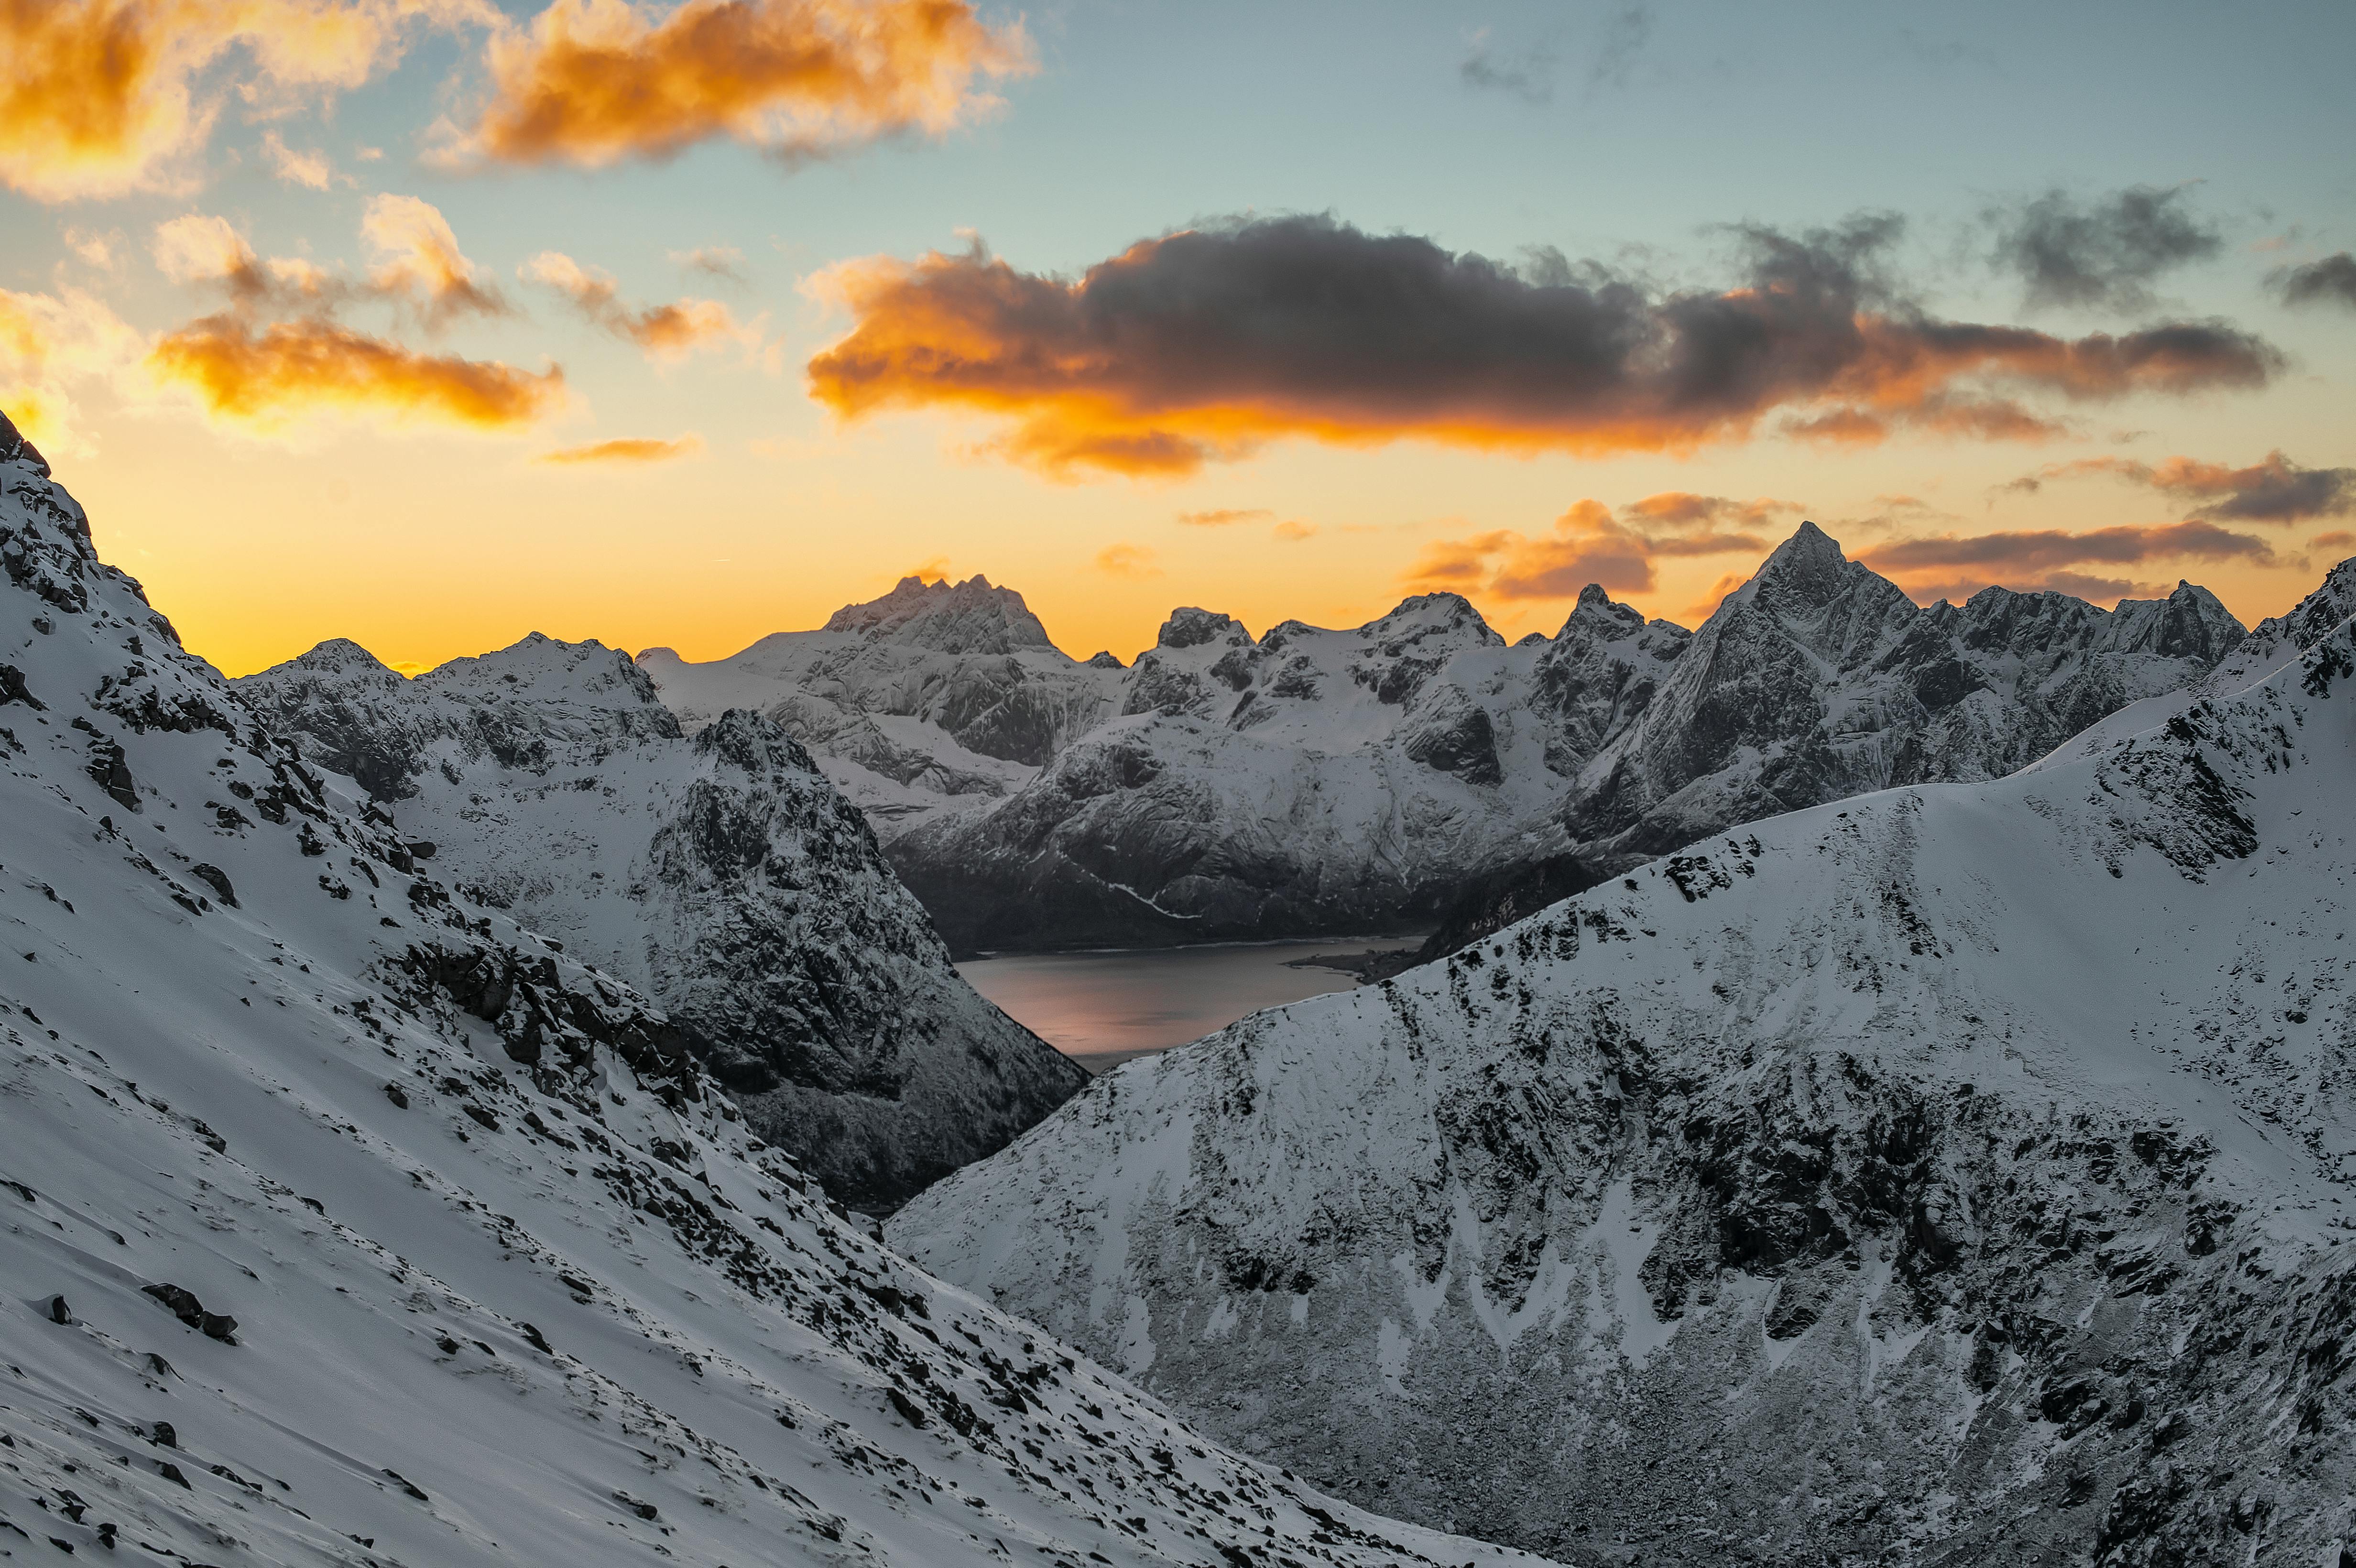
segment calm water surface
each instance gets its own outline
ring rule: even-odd
[[[1290,961],[1321,954],[1349,954],[1413,944],[1398,937],[1013,955],[976,959],[958,965],[959,972],[978,991],[1044,1040],[1098,1073],[1131,1058],[1194,1040],[1253,1011],[1355,987],[1354,977],[1334,969],[1287,966]]]

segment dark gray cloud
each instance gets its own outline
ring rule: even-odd
[[[1867,442],[1904,427],[1978,437],[2035,435],[2051,428],[2018,400],[2047,396],[2072,403],[2265,384],[2282,358],[2265,341],[2221,322],[2172,322],[2126,334],[2066,338],[2028,328],[1942,319],[1911,298],[1888,264],[1900,222],[1869,213],[1833,229],[1792,234],[1755,225],[1735,229],[1739,260],[1730,286],[1661,293],[1601,268],[1537,267],[1550,281],[1411,235],[1373,235],[1324,216],[1232,219],[1142,240],[1073,280],[1019,272],[984,251],[845,263],[832,276],[855,325],[809,363],[812,394],[845,416],[886,407],[964,407],[1014,421],[1000,450],[1053,471],[1077,464],[1132,473],[1181,473],[1282,434],[1347,443],[1416,438],[1490,449],[1585,451],[1674,450],[1753,435],[1764,421],[1810,421],[1820,438]]]
[[[2154,464],[2115,457],[2083,459],[2048,466],[2005,485],[2008,490],[2034,493],[2050,480],[2109,474],[2179,499],[2208,518],[2290,524],[2321,517],[2356,515],[2356,467],[2312,468],[2297,464],[2277,449],[2258,463],[2240,467],[2179,455]]]
[[[2175,268],[2215,255],[2223,248],[2222,235],[2188,208],[2186,187],[2133,187],[2097,200],[2083,200],[2058,188],[2012,207],[1992,209],[1986,217],[1995,232],[1990,262],[2022,278],[2029,307],[2075,306],[2131,314],[2149,310],[2158,303],[2150,284]]]
[[[2286,303],[2294,305],[2331,304],[2356,310],[2356,255],[2344,251],[2308,264],[2280,270],[2272,279]]]

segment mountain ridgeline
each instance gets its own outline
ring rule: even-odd
[[[1997,590],[1925,609],[1804,523],[1697,633],[1642,615],[1590,585],[1557,635],[1506,644],[1461,596],[1423,595],[1353,631],[1282,622],[1257,638],[1229,615],[1177,610],[1133,666],[1062,655],[1016,592],[987,582],[902,582],[882,600],[840,611],[821,631],[774,635],[733,658],[694,665],[659,648],[639,664],[690,731],[732,708],[761,712],[792,733],[877,827],[892,862],[956,951],[1376,932],[1439,924],[1429,957],[1686,842],[1741,822],[1895,784],[2001,777],[2113,712],[2197,682],[2241,642],[2245,629],[2198,586],[2106,611],[2064,594]]]

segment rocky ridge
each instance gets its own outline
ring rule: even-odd
[[[2250,686],[2195,701],[2154,730],[2004,779],[1872,792],[1698,840],[1391,982],[1248,1018],[1210,1039],[1109,1073],[1015,1147],[929,1190],[887,1232],[913,1259],[1086,1345],[1232,1441],[1391,1511],[1584,1561],[1989,1563],[2340,1563],[2356,1539],[2356,958],[2346,941],[2356,848],[2346,779],[2356,765],[2356,625],[2313,601],[2283,635],[2305,646]],[[1824,580],[1794,619],[1822,625],[1842,590]]]
[[[768,719],[731,709],[687,738],[637,664],[594,641],[571,645],[534,635],[510,647],[404,679],[352,643],[337,641],[237,683],[241,692],[321,766],[359,781],[404,837],[432,845],[436,867],[472,892],[659,999],[765,1138],[788,1150],[835,1196],[868,1210],[887,1210],[953,1168],[1001,1147],[1085,1083],[1085,1072],[985,1001],[958,977],[923,910],[893,876],[864,819],[825,781],[801,746]]]
[[[874,1243],[787,1157],[755,1136],[652,1000],[437,878],[384,823],[349,805],[92,550],[82,511],[0,423],[0,791],[11,826],[0,872],[8,970],[0,990],[0,1553],[300,1565],[856,1563],[1119,1564],[1505,1564],[1527,1558],[1376,1518],[1210,1444],[1156,1403],[1036,1329],[926,1275]]]

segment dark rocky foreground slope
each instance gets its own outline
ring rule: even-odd
[[[1231,1441],[1406,1516],[1577,1558],[1652,1563],[2341,1564],[2356,1546],[2356,961],[2349,938],[2356,852],[2356,624],[2322,599],[2291,618],[2291,650],[2240,690],[2213,690],[2149,730],[2001,780],[1869,793],[1696,841],[1387,984],[1252,1017],[1205,1040],[1108,1074],[1016,1147],[926,1193],[888,1232],[913,1259],[1089,1347]]]
[[[1016,593],[984,583],[903,584],[883,601],[841,611],[822,632],[776,635],[734,659],[693,666],[661,649],[641,656],[664,698],[692,723],[729,705],[762,710],[798,735],[884,835],[888,854],[956,949],[1145,943],[1440,927],[1436,954],[1665,849],[1745,820],[1899,784],[2000,777],[2119,708],[2197,681],[2239,642],[2244,630],[2204,589],[2105,611],[2065,595],[1987,590],[1963,605],[1919,606],[1806,524],[1697,633],[1642,616],[1590,586],[1558,635],[1508,645],[1455,594],[1423,596],[1355,631],[1283,623],[1257,638],[1228,615],[1181,609],[1131,667],[1060,655]]]
[[[440,880],[384,825],[347,805],[92,549],[82,512],[0,419],[0,1552],[16,1561],[314,1565],[899,1563],[1489,1565],[1527,1559],[1370,1516],[1216,1445],[1042,1332],[929,1277],[870,1241],[782,1152],[756,1138],[650,999]]]
[[[787,1149],[838,1198],[868,1208],[890,1208],[950,1169],[1001,1147],[1077,1089],[1086,1073],[983,999],[958,977],[923,910],[897,881],[863,819],[816,770],[803,747],[767,719],[729,710],[689,740],[629,657],[592,642],[573,645],[534,636],[407,681],[352,643],[337,641],[238,683],[241,693],[320,765],[365,783],[373,797],[362,806],[433,846],[437,870],[659,999],[765,1137]]]

